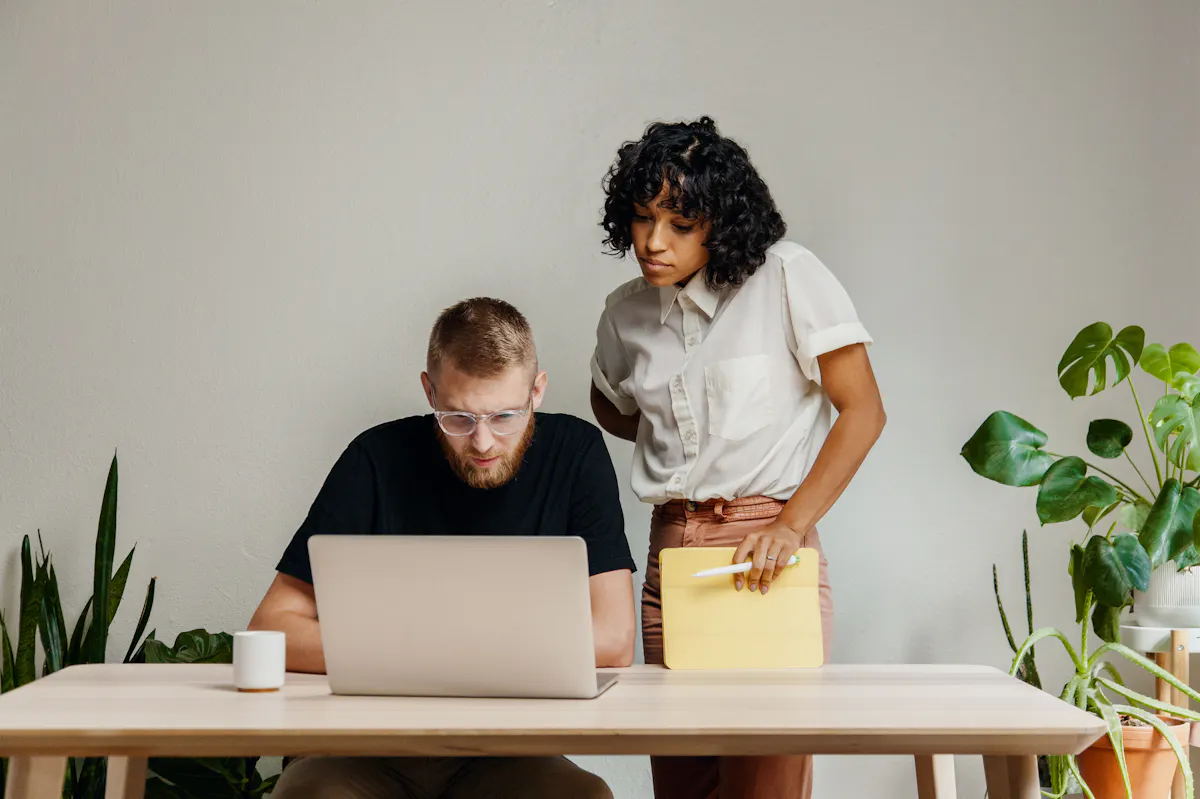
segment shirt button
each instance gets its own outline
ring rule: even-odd
[[[673,388],[677,390],[682,389],[682,381],[680,377],[677,376],[672,379],[671,383]]]
[[[696,432],[692,429],[687,429],[684,434],[684,440],[688,442],[694,442],[696,439]]]
[[[689,346],[694,346],[698,344],[698,337],[694,336],[689,336],[686,340],[686,344]]]

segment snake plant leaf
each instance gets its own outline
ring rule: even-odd
[[[1114,486],[1099,478],[1086,475],[1087,466],[1081,458],[1067,457],[1056,462],[1047,470],[1040,484],[1036,505],[1038,516],[1042,524],[1063,522],[1077,517],[1090,506],[1106,507],[1118,501]]]
[[[1141,358],[1145,340],[1144,330],[1136,325],[1123,328],[1114,338],[1111,326],[1103,322],[1096,322],[1080,331],[1064,353],[1058,365],[1059,383],[1072,399],[1088,395],[1089,375],[1095,375],[1094,385],[1090,393],[1094,395],[1104,390],[1108,385],[1108,361],[1111,359],[1115,378],[1111,385],[1116,386],[1128,376],[1132,367]]]
[[[15,658],[4,614],[0,611],[0,693],[4,693],[15,688]]]
[[[1122,507],[1119,516],[1121,523],[1134,533],[1140,532],[1152,508],[1150,504],[1141,501],[1131,504],[1127,504]]]
[[[1123,565],[1129,578],[1131,585],[1139,591],[1148,591],[1152,569],[1150,558],[1136,536],[1131,534],[1121,534],[1112,539],[1112,548],[1117,557]]]
[[[82,663],[82,646],[87,627],[86,622],[93,598],[88,597],[74,627],[70,640],[67,659],[68,665],[74,665]]]
[[[56,574],[51,563],[47,559],[42,568],[42,578],[44,587],[40,611],[39,628],[44,654],[44,673],[49,675],[65,667],[69,642],[66,636],[65,625]]]
[[[125,664],[132,662],[138,647],[139,641],[148,623],[154,600],[156,578],[151,578],[148,587],[146,596],[137,626],[124,659]]]
[[[1200,472],[1200,394],[1189,400],[1181,395],[1167,394],[1158,401],[1149,418],[1156,442],[1159,448],[1175,466]]]
[[[1162,344],[1152,344],[1145,347],[1138,365],[1147,373],[1165,383],[1178,388],[1177,380],[1180,373],[1195,374],[1200,370],[1200,353],[1189,343],[1178,343],[1167,350]]]
[[[15,686],[20,687],[33,681],[36,677],[36,653],[37,631],[41,613],[41,602],[45,584],[44,579],[39,579],[33,568],[29,537],[26,535],[23,540],[21,555],[22,570],[21,605],[18,620],[18,637],[15,658]]]
[[[108,619],[111,625],[122,600],[136,546],[130,551],[113,576],[110,583]]]
[[[1168,561],[1179,557],[1194,541],[1194,519],[1200,506],[1200,492],[1191,487],[1183,487],[1177,479],[1171,477],[1164,484],[1139,534],[1139,540],[1150,557],[1153,568],[1158,568]]]
[[[95,545],[93,585],[93,606],[92,621],[85,639],[83,657],[87,663],[104,663],[108,640],[110,612],[110,594],[115,546],[117,515],[118,481],[118,463],[115,453],[110,466],[103,496]]]
[[[1100,457],[1108,459],[1119,458],[1133,440],[1133,432],[1130,426],[1120,420],[1108,419],[1098,419],[1090,423],[1087,435],[1087,446],[1090,451]]]
[[[977,474],[1002,484],[1012,486],[1031,486],[1039,483],[1050,466],[1055,462],[1055,458],[1042,450],[1047,442],[1047,435],[1023,419],[1005,411],[997,411],[989,415],[962,448],[960,454]]]
[[[1084,576],[1096,599],[1102,604],[1115,607],[1122,605],[1131,592],[1132,582],[1124,563],[1111,542],[1102,536],[1097,535],[1090,538],[1085,549],[1084,558]],[[1134,541],[1140,551],[1141,545]]]

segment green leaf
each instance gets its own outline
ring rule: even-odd
[[[1074,593],[1076,613],[1076,623],[1082,623],[1086,613],[1087,594],[1088,588],[1085,577],[1084,558],[1085,552],[1082,546],[1077,544],[1072,547],[1068,571],[1071,577]]]
[[[1084,556],[1084,570],[1085,580],[1092,590],[1098,602],[1104,605],[1115,607],[1123,605],[1131,592],[1132,584],[1124,564],[1109,540],[1097,534],[1088,541]],[[1136,548],[1141,548],[1139,543]]]
[[[0,693],[4,693],[15,688],[15,659],[6,621],[2,612],[0,612]]]
[[[1197,414],[1200,409],[1200,394],[1189,400],[1179,395],[1167,394],[1158,401],[1149,418],[1156,442],[1161,450],[1177,467],[1200,471],[1200,419]]]
[[[139,641],[148,623],[154,599],[156,578],[152,578],[149,583],[146,596],[139,620],[123,662],[128,663],[132,661],[134,655]]]
[[[21,591],[22,603],[18,620],[18,639],[15,660],[15,686],[20,687],[33,681],[36,677],[36,651],[37,631],[41,613],[41,603],[45,583],[44,579],[38,579],[33,570],[29,541],[29,537],[25,535],[22,548],[22,584]]]
[[[1200,376],[1181,372],[1176,376],[1175,385],[1181,396],[1187,401],[1193,401],[1197,395],[1200,395]]]
[[[1130,426],[1119,420],[1109,419],[1098,419],[1090,423],[1087,435],[1087,446],[1091,452],[1103,458],[1110,459],[1119,458],[1133,440],[1133,432]]]
[[[92,598],[90,597],[86,600],[85,605],[78,618],[72,632],[68,652],[68,665],[75,665],[82,662],[82,646],[86,629],[86,623],[87,615],[92,603]]]
[[[110,625],[114,618],[121,602],[128,577],[135,548],[132,548],[113,576],[110,584],[108,617]]]
[[[1118,641],[1120,637],[1120,618],[1123,608],[1110,606],[1102,604],[1096,604],[1093,611],[1092,620],[1093,630],[1100,639],[1110,643]]]
[[[167,647],[165,643],[157,640],[146,640],[145,645],[145,663],[232,663],[232,636],[227,633],[209,633],[201,628],[178,634],[173,647]]]
[[[1139,534],[1140,542],[1150,556],[1153,568],[1157,568],[1166,562],[1180,556],[1194,541],[1194,519],[1200,506],[1200,491],[1190,487],[1182,488],[1178,480],[1171,478],[1165,482]]]
[[[68,644],[56,576],[52,566],[47,561],[44,565],[43,575],[44,587],[39,619],[39,630],[45,655],[44,666],[44,674],[50,674],[64,668]]]
[[[1090,506],[1084,510],[1082,517],[1083,521],[1088,525],[1089,530],[1123,504],[1120,500],[1106,507],[1094,506]]]
[[[1114,339],[1110,325],[1102,322],[1097,322],[1081,330],[1064,353],[1058,365],[1059,383],[1072,399],[1088,395],[1089,373],[1096,376],[1091,394],[1099,393],[1107,387],[1107,360],[1111,359],[1115,376],[1112,385],[1117,385],[1129,375],[1132,365],[1137,363],[1141,357],[1145,338],[1143,329],[1135,326],[1125,327]]]
[[[1030,486],[1038,484],[1056,458],[1042,451],[1047,441],[1045,434],[1022,419],[1005,411],[996,411],[989,416],[964,445],[960,453],[976,473],[988,479],[1010,486]]]
[[[1135,535],[1123,534],[1115,537],[1112,542],[1112,550],[1123,566],[1129,579],[1130,584],[1139,591],[1147,591],[1152,570],[1150,558]]]
[[[1107,507],[1117,501],[1117,494],[1114,487],[1100,478],[1086,475],[1087,465],[1078,457],[1067,457],[1053,464],[1046,472],[1040,485],[1036,505],[1038,516],[1042,524],[1064,522],[1079,516],[1089,506]]]
[[[1139,365],[1145,372],[1167,384],[1176,385],[1175,381],[1180,373],[1194,374],[1200,370],[1200,355],[1194,347],[1187,343],[1178,343],[1168,351],[1160,344],[1151,344],[1144,349]]]
[[[1150,513],[1152,506],[1144,502],[1139,501],[1133,504],[1127,504],[1122,507],[1119,517],[1122,524],[1134,533],[1140,532],[1144,524]]]
[[[116,535],[118,487],[118,465],[115,453],[110,466],[103,496],[95,545],[92,623],[85,638],[84,653],[85,663],[104,663],[106,655],[110,614],[110,594]]]
[[[1200,552],[1194,544],[1183,551],[1175,560],[1178,571],[1183,571],[1200,564]]]
[[[1106,699],[1094,688],[1090,693],[1091,704],[1099,713],[1106,724],[1108,737],[1115,753],[1119,769],[1123,779],[1123,783],[1127,797],[1132,797],[1132,790],[1130,783],[1123,743],[1123,734],[1120,716]]]

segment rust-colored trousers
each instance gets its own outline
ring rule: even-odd
[[[738,546],[746,535],[772,523],[785,503],[768,497],[748,497],[725,502],[698,503],[675,501],[656,507],[652,516],[649,554],[642,598],[642,631],[645,660],[648,664],[663,664],[663,651],[659,553],[664,548],[695,546]],[[655,799],[809,799],[812,791],[812,757],[804,756],[706,757],[651,757]],[[832,637],[832,597],[827,575],[827,564],[815,530],[808,535],[803,546],[819,551],[819,590],[825,659],[828,663]]]

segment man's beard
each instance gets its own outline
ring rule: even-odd
[[[529,422],[516,447],[511,451],[500,456],[501,460],[498,465],[485,469],[478,468],[472,461],[473,458],[487,458],[486,453],[480,453],[470,449],[461,454],[455,451],[451,446],[448,437],[440,427],[436,428],[439,443],[446,458],[452,469],[459,478],[470,487],[478,489],[490,489],[499,487],[510,481],[520,469],[525,454],[533,438],[535,425],[535,417],[531,412]]]

